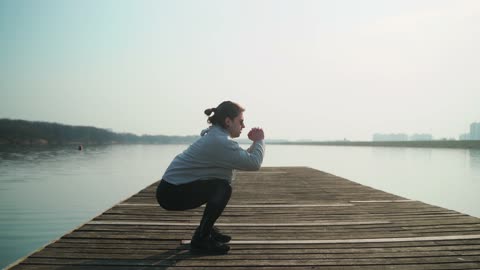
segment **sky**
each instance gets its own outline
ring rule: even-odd
[[[117,132],[129,132],[137,134],[196,135],[208,125],[203,111],[228,99],[243,105],[246,128],[263,127],[267,139],[312,140],[371,140],[374,133],[430,133],[436,138],[455,138],[468,131],[471,122],[480,122],[480,1],[454,0],[364,0],[314,1],[292,0],[187,1],[67,0],[0,0],[0,118],[20,119],[107,128]]]

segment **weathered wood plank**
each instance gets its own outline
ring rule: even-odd
[[[442,264],[432,264],[410,265],[367,265],[363,266],[351,265],[347,267],[345,266],[263,266],[255,266],[254,270],[272,270],[276,269],[281,270],[314,270],[318,269],[325,270],[342,270],[346,269],[351,270],[383,270],[387,269],[398,270],[403,270],[407,269],[416,270],[457,270],[478,269],[478,265],[475,263],[446,263]],[[140,269],[161,270],[170,269],[193,270],[224,269],[226,268],[222,267],[209,266],[203,267],[183,267],[185,266],[176,267],[173,262],[172,265],[166,266],[152,266],[140,268],[136,266],[109,266],[105,265],[99,266],[84,266],[70,265],[66,267],[62,265],[45,265],[25,264],[21,264],[15,269],[26,270],[56,270],[60,269],[65,270],[65,269],[72,270],[135,270]],[[252,267],[246,266],[237,266],[233,267],[228,267],[227,270],[252,270]]]
[[[330,266],[371,265],[386,265],[393,264],[408,265],[412,264],[453,263],[471,263],[480,261],[480,256],[455,256],[451,257],[447,256],[439,257],[400,258],[357,258],[335,259],[291,259],[279,260],[261,259],[255,260],[251,259],[245,260],[244,259],[236,260],[228,259],[227,255],[219,259],[201,259],[191,255],[189,259],[181,259],[175,255],[171,255],[168,259],[154,256],[153,257],[138,259],[97,259],[91,260],[78,258],[74,259],[66,258],[27,258],[24,263],[39,264],[81,265],[107,265],[130,266],[160,266],[158,265],[169,266],[173,262],[178,266],[215,266],[219,267],[244,266],[249,266],[253,267],[258,266]]]

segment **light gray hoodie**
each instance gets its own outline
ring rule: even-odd
[[[217,125],[213,125],[209,128],[202,131],[200,138],[191,145],[182,153],[176,156],[167,169],[162,178],[169,183],[176,185],[188,183],[199,180],[220,179],[224,179],[231,182],[233,178],[233,169],[251,171],[259,170],[263,161],[265,145],[263,140],[254,142],[248,150],[241,148],[237,142],[229,138],[228,131]]]

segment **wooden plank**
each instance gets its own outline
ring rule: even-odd
[[[360,201],[362,200],[359,200],[355,201],[349,201],[352,203],[397,203],[408,202],[412,202],[412,200],[366,200]]]
[[[383,244],[376,247],[348,247],[348,244],[338,244],[333,248],[328,248],[324,245],[316,245],[312,247],[312,245],[284,245],[280,248],[276,245],[262,245],[264,246],[254,245],[252,249],[248,249],[253,245],[246,245],[234,244],[235,249],[230,250],[229,255],[237,255],[242,254],[255,256],[268,254],[272,255],[279,254],[288,254],[294,256],[297,254],[340,254],[352,256],[358,255],[363,257],[363,253],[374,254],[413,254],[434,252],[434,254],[441,254],[445,252],[449,252],[473,255],[479,255],[480,251],[478,245],[436,245],[414,246],[383,247]],[[137,252],[145,255],[150,253],[159,254],[159,249],[164,250],[188,250],[188,246],[170,245],[145,245],[127,244],[123,246],[119,246],[114,244],[106,244],[101,246],[95,245],[57,245],[48,247],[37,253],[31,256],[44,256],[50,252],[55,255],[76,253],[93,254],[129,254],[133,252]],[[255,249],[262,249],[261,254]]]
[[[377,253],[371,252],[366,254],[365,252],[356,254],[350,253],[325,253],[321,252],[315,253],[257,253],[253,254],[247,253],[233,253],[223,256],[209,256],[195,257],[195,259],[202,260],[287,260],[310,259],[349,259],[360,258],[364,259],[371,258],[379,259],[394,258],[403,258],[407,257],[411,258],[428,257],[458,257],[458,252],[452,251],[417,251],[415,252],[405,252],[387,253],[383,252]],[[99,260],[120,259],[124,259],[126,255],[133,260],[139,260],[155,256],[156,259],[168,259],[172,256],[167,252],[160,253],[154,250],[145,250],[126,252],[103,252],[89,253],[78,250],[71,250],[68,252],[49,249],[34,254],[31,258],[41,258],[78,259]],[[192,254],[187,250],[176,252],[176,259],[188,260],[192,258]],[[480,251],[463,251],[462,256],[471,257],[475,257],[480,255]]]
[[[372,243],[395,242],[403,242],[426,241],[456,240],[475,239],[480,239],[480,234],[478,235],[454,235],[430,237],[417,237],[395,238],[387,238],[365,239],[349,239],[327,240],[237,240],[231,241],[231,244],[316,244],[339,243]],[[181,244],[189,244],[191,240],[182,240]]]
[[[387,266],[385,265],[364,265],[336,266],[277,266],[273,267],[267,266],[257,266],[253,269],[258,270],[272,270],[276,269],[283,270],[305,270],[309,269],[334,270],[342,270],[346,269],[351,270],[383,270],[387,269],[400,270],[410,269],[415,270],[463,270],[474,269],[478,270],[478,265],[475,263],[445,263],[443,264],[422,264],[418,266],[412,265],[397,265],[391,264]],[[194,270],[226,269],[221,267],[206,266],[184,267],[186,266],[176,267],[172,261],[171,265],[165,266],[152,266],[141,268],[134,266],[110,266],[106,265],[96,266],[90,266],[72,265],[68,266],[68,270],[126,270],[149,269],[158,270],[171,269]],[[67,268],[63,265],[49,265],[21,264],[15,269],[28,270],[53,270],[60,269],[64,270]],[[236,266],[232,267],[228,267],[227,270],[252,270],[252,267],[246,266]]]
[[[235,226],[236,227],[293,227],[300,226],[298,227],[315,226],[329,226],[352,225],[389,224],[391,221],[360,221],[342,222],[320,222],[298,223],[220,223],[216,223],[216,226],[223,227]],[[91,221],[86,224],[91,225],[139,225],[162,226],[192,226],[197,227],[199,223],[193,223],[157,222],[153,222],[117,221]]]
[[[317,207],[341,207],[354,206],[354,204],[346,203],[339,203],[337,204],[255,204],[233,205],[227,205],[227,208],[296,208]],[[143,204],[125,203],[121,203],[117,205],[120,206],[148,206],[159,207],[158,203],[156,204]],[[205,208],[205,204],[200,207]]]
[[[169,266],[174,262],[176,266],[204,266],[226,267],[239,266],[247,266],[254,267],[258,265],[261,266],[343,266],[358,265],[381,265],[386,266],[390,264],[410,265],[411,264],[431,264],[435,263],[439,264],[444,263],[471,263],[478,262],[479,256],[451,256],[433,257],[389,258],[357,258],[335,259],[320,258],[318,259],[296,259],[274,260],[267,259],[249,260],[229,260],[227,256],[216,259],[201,259],[202,256],[197,256],[191,255],[188,260],[176,255],[171,255],[168,259],[156,258],[156,257],[137,259],[95,259],[91,260],[87,259],[53,258],[27,258],[24,263],[35,264],[47,264],[74,265],[90,265],[95,266],[99,265],[132,266],[144,267],[147,266]]]

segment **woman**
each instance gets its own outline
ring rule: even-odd
[[[248,134],[248,138],[254,142],[247,150],[242,149],[237,142],[229,139],[239,137],[244,127],[243,108],[234,102],[224,101],[218,107],[205,110],[205,114],[209,116],[208,121],[211,126],[201,132],[201,137],[191,145],[182,153],[176,156],[167,169],[157,189],[156,195],[160,206],[167,210],[185,210],[197,208],[206,203],[206,206],[200,224],[193,235],[191,242],[191,250],[195,252],[223,254],[228,252],[230,248],[226,243],[230,242],[231,237],[222,233],[214,227],[214,223],[222,213],[230,198],[232,190],[231,185],[234,169],[243,170],[259,170],[263,160],[264,150],[264,131],[259,128],[253,128]]]

